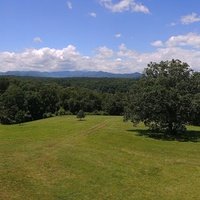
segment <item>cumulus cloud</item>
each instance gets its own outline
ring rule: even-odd
[[[195,33],[189,33],[185,35],[183,35],[173,36],[169,38],[167,42],[166,43],[167,46],[171,46],[172,47],[176,46],[189,47],[196,48],[200,48],[200,35]]]
[[[67,1],[67,5],[68,9],[72,10],[70,9],[74,8],[72,7],[72,3],[69,1]]]
[[[92,12],[88,14],[91,15],[89,16],[96,18],[97,16],[98,15],[94,12]]]
[[[200,22],[200,15],[199,15],[196,13],[192,13],[188,15],[186,15],[181,17],[181,23],[185,25],[192,24],[190,23]]]
[[[33,40],[34,43],[42,43],[43,42],[41,38],[39,37],[35,37]]]
[[[120,45],[116,51],[105,46],[97,48],[95,52],[95,55],[91,56],[81,54],[74,45],[69,45],[62,49],[45,48],[35,49],[27,49],[22,52],[0,52],[0,71],[21,70],[50,71],[77,70],[100,71],[104,71],[118,73],[142,72],[149,62],[159,62],[163,60],[179,59],[183,61],[188,63],[194,70],[200,71],[200,35],[193,33],[189,33],[185,35],[179,35],[171,37],[165,41],[158,40],[152,43],[156,48],[153,52],[141,53],[135,50],[129,48],[124,44]]]
[[[112,57],[114,53],[112,49],[110,49],[105,46],[101,47],[100,46],[97,50],[97,57],[103,58],[107,58]]]
[[[114,13],[128,11],[137,12],[141,12],[146,14],[150,13],[149,9],[144,5],[135,1],[136,0],[121,0],[117,3],[113,3],[113,0],[99,0],[101,5],[104,6],[104,7],[112,12],[116,12]]]
[[[14,70],[29,70],[50,71],[60,70],[64,69],[69,70],[76,68],[75,63],[80,59],[80,55],[79,53],[73,45],[68,45],[67,47],[59,50],[59,49],[44,48],[38,49],[28,49],[23,52],[19,53],[9,52],[1,52],[0,55],[0,65],[1,71]]]

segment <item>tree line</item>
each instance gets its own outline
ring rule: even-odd
[[[16,77],[0,77],[0,122],[3,124],[11,124],[18,123],[45,118],[57,115],[77,114],[79,110],[83,110],[84,112],[92,114],[113,115],[123,115],[124,109],[126,102],[126,95],[130,87],[136,83],[136,81],[132,79],[120,79],[98,78],[70,78],[66,79],[44,78]]]

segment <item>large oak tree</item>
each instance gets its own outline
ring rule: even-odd
[[[155,63],[151,62],[145,70],[144,72],[144,76],[133,89],[129,97],[129,105],[125,113],[125,119],[131,119],[132,122],[136,123],[140,121],[144,122],[148,126],[153,130],[165,131],[165,133],[176,134],[177,132],[181,132],[185,130],[185,125],[189,123],[193,123],[200,124],[200,80],[200,76],[196,74],[192,71],[187,63],[182,62],[179,60],[172,60],[170,61],[163,61],[159,63]]]

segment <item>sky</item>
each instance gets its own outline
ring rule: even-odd
[[[148,63],[164,60],[178,59],[189,64],[196,71],[200,71],[200,0],[169,0],[165,1],[157,0],[0,0],[0,71],[69,71],[79,70],[94,71],[103,71],[115,73],[125,73],[142,72]]]

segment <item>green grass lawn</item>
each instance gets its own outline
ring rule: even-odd
[[[136,130],[145,129],[141,124],[139,127],[134,128],[131,123],[123,123],[121,117],[87,116],[85,121],[79,121],[74,116],[58,117],[22,124],[23,125],[0,126],[0,199],[5,200],[75,200],[177,200],[200,200],[200,142],[188,142],[168,141],[158,140],[138,135]],[[190,127],[191,130],[200,130],[200,127]]]

